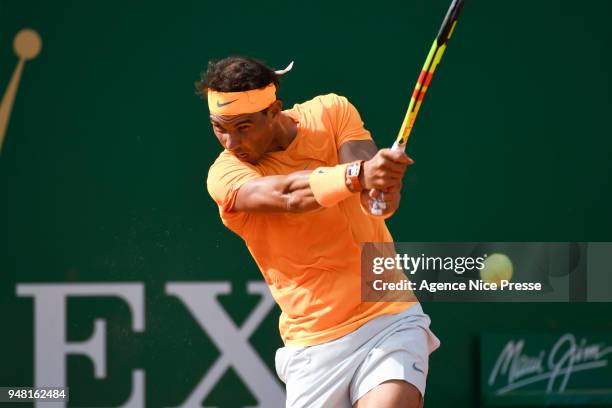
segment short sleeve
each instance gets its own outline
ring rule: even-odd
[[[207,179],[207,188],[210,195],[218,206],[223,223],[231,229],[236,230],[236,225],[231,225],[240,213],[232,212],[239,188],[248,181],[261,177],[261,175],[252,167],[245,163],[241,162],[226,152],[223,152],[217,159],[210,168]]]
[[[364,128],[364,124],[357,109],[344,97],[333,94],[329,94],[332,99],[330,117],[331,117],[335,133],[336,140],[336,144],[338,148],[347,141],[358,140],[372,140],[371,135],[369,131]]]

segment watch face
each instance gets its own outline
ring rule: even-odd
[[[349,176],[356,176],[358,171],[358,166],[356,165],[351,165],[350,167],[349,165],[348,172]]]

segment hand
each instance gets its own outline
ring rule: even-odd
[[[362,171],[360,175],[360,182],[364,190],[368,190],[375,189],[384,191],[395,188],[399,185],[401,190],[401,180],[406,170],[407,166],[415,162],[402,151],[387,149],[380,149],[372,159],[364,162]]]
[[[401,192],[402,184],[400,179],[398,184],[383,191],[382,190],[383,194],[382,194],[385,205],[382,215],[383,216],[389,215],[395,212],[399,207],[401,196]],[[381,195],[379,190],[363,190],[360,194],[361,203],[363,208],[370,209],[370,201]]]

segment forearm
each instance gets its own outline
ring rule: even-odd
[[[349,163],[358,160],[369,160],[374,157],[378,150],[374,140],[357,140],[346,142],[339,147],[339,163]]]
[[[308,170],[304,171],[296,172],[286,176],[285,185],[285,207],[287,212],[298,213],[316,210],[321,208],[321,206],[316,200],[310,185],[309,181],[312,171]]]
[[[297,213],[311,211],[321,208],[315,199],[309,183],[310,170],[291,173],[287,175],[269,176],[263,177],[250,181],[242,186],[237,194],[236,202],[233,209],[235,211],[258,212],[288,212]]]
[[[256,212],[283,212],[300,213],[316,210],[322,207],[331,207],[363,189],[378,189],[384,191],[401,185],[401,178],[410,159],[401,152],[391,152],[388,148],[376,153],[376,147],[372,140],[347,142],[340,147],[339,159],[342,163],[334,167],[321,167],[314,171],[306,170],[283,175],[260,177],[247,182],[238,189],[233,208],[229,211]],[[357,180],[355,176],[359,168],[357,164],[348,166],[347,162],[368,160],[362,164]]]

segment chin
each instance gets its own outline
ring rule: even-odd
[[[235,154],[235,157],[239,159],[242,162],[246,162],[251,164],[255,164],[260,160],[260,156],[250,153],[243,153],[241,154]]]

